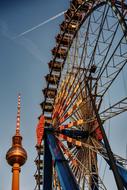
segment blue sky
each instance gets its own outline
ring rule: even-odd
[[[19,91],[21,94],[21,133],[23,137],[23,144],[28,154],[28,158],[27,163],[23,166],[21,174],[21,189],[26,190],[30,190],[34,189],[35,183],[33,175],[36,169],[34,164],[34,160],[36,156],[35,146],[36,142],[35,133],[35,129],[37,122],[37,118],[40,114],[41,110],[39,105],[43,98],[41,90],[46,86],[44,77],[48,72],[48,67],[47,63],[51,60],[51,50],[55,44],[55,37],[59,31],[59,25],[63,19],[62,16],[55,20],[21,37],[14,39],[19,34],[37,25],[55,15],[65,10],[69,7],[69,0],[36,0],[31,0],[13,1],[5,0],[0,2],[0,72],[0,123],[1,127],[0,128],[0,190],[11,190],[11,167],[6,162],[5,158],[6,152],[11,145],[11,138],[15,131],[16,122],[17,104],[17,96]],[[118,153],[125,157],[125,146],[127,143],[125,129],[126,116],[124,113],[122,121],[123,125],[119,120],[119,116],[117,123],[111,123],[115,128],[111,130],[113,140],[112,144],[114,152]],[[118,147],[117,143],[119,138],[122,142]]]
[[[23,37],[18,38],[13,40],[14,37],[28,29],[33,27],[63,11],[66,10],[69,5],[69,1],[65,0],[60,1],[58,0],[50,1],[52,0],[40,0],[36,1],[32,0],[17,1],[11,0],[13,1],[5,0],[0,2],[0,58],[0,85],[1,89],[0,98],[0,123],[1,127],[0,132],[0,160],[1,164],[0,169],[0,190],[11,190],[11,168],[6,162],[5,158],[6,152],[11,145],[11,138],[15,131],[16,122],[17,104],[17,98],[18,92],[21,92],[21,133],[23,136],[23,143],[28,153],[28,158],[27,163],[23,166],[21,174],[21,189],[26,190],[30,189],[34,189],[35,182],[33,176],[35,171],[34,160],[36,156],[35,146],[36,142],[35,133],[35,129],[37,122],[37,118],[40,114],[41,110],[39,105],[43,98],[41,90],[45,87],[45,81],[44,77],[48,72],[48,67],[47,63],[51,60],[51,55],[50,51],[54,47],[55,43],[55,36],[59,30],[59,25],[64,17],[59,17],[59,18],[43,26],[32,32],[27,34]]]

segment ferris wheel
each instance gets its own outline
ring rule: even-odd
[[[38,156],[35,161],[37,166],[37,170],[35,177],[37,184],[35,188],[39,190],[43,188],[43,190],[91,190],[110,189],[104,182],[99,165],[103,158],[112,171],[116,184],[116,188],[120,190],[127,189],[127,160],[115,154],[111,147],[108,133],[109,123],[119,117],[127,111],[127,92],[126,88],[127,84],[125,77],[127,73],[127,6],[124,1],[102,0],[71,0],[69,8],[64,15],[65,20],[60,25],[60,31],[56,38],[56,45],[52,50],[52,59],[49,63],[49,73],[45,78],[48,85],[43,90],[44,100],[41,104],[42,110],[42,114],[39,119],[43,117],[44,129],[43,127],[44,137],[41,145],[37,145]]]

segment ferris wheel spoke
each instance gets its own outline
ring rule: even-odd
[[[66,90],[68,86],[68,83],[70,86],[70,82],[69,81],[71,80],[71,76],[70,74],[68,78],[68,76],[63,80],[59,90],[57,94],[57,96],[55,100],[56,102],[60,104],[61,102],[62,104],[61,100],[62,101],[61,97],[63,96],[67,96],[65,95],[66,91]],[[55,108],[54,107],[54,109],[55,109]]]
[[[115,78],[112,79],[110,79],[110,81],[108,81],[106,84],[104,84],[104,86],[108,84],[109,85],[109,83],[113,82],[114,79],[116,78],[116,75],[115,75]],[[65,105],[65,107],[64,107],[63,112],[70,102],[72,100],[72,96],[70,97],[70,101]],[[126,62],[125,63],[123,63],[123,60],[121,64],[123,63],[123,67],[126,64]],[[116,71],[113,74],[116,74]],[[108,76],[110,78],[111,75],[111,73],[110,76]],[[117,71],[120,72],[120,70]],[[117,73],[118,74],[118,73]],[[73,95],[74,96],[74,95]],[[102,98],[102,97],[101,98]]]
[[[53,186],[54,190],[63,190],[61,188],[59,179],[56,171],[54,167],[53,169]]]
[[[77,84],[73,89],[73,91],[72,91],[70,96],[68,91],[68,96],[67,96],[63,106],[64,107],[60,106],[62,107],[60,111],[60,115],[62,116],[63,114],[70,105],[72,100],[73,100],[73,96],[74,97],[76,93],[78,88],[79,88],[79,84]]]
[[[80,107],[83,102],[82,99],[78,99],[80,100],[76,101],[74,105],[72,105],[72,107],[66,112],[65,113],[62,117],[59,118],[60,124],[60,125],[64,122],[71,116],[72,116],[74,112],[75,112],[78,107],[79,109],[79,105]]]
[[[70,163],[71,161],[72,164],[76,164],[77,162],[74,157],[75,157],[75,154],[73,153],[69,150],[68,149],[57,137],[57,141],[60,147],[66,156]]]
[[[79,90],[80,86],[80,85],[78,82],[74,87],[74,83],[73,86],[73,88],[70,93],[68,91],[68,96],[67,96],[65,101],[64,102],[63,108],[61,105],[61,111],[60,109],[61,113],[60,111],[61,118],[62,116],[65,112],[66,111],[69,109],[75,100],[76,98],[75,97],[77,96],[77,92],[80,91],[79,93],[81,93],[81,90]]]
[[[82,53],[83,55],[83,50]],[[90,22],[90,19],[89,20]],[[88,26],[88,28],[89,28],[89,27]],[[84,47],[85,47],[85,46],[84,45]],[[82,60],[82,59],[81,58],[81,60]],[[81,65],[81,62],[80,63]],[[73,95],[72,94],[72,96],[73,96]],[[71,99],[71,98],[70,97],[70,99]]]
[[[79,113],[79,118],[81,119],[83,116],[80,115],[81,112],[83,112],[78,110],[80,109],[87,105],[87,107],[88,107],[89,103],[88,104],[89,100],[88,95],[87,96],[84,88],[85,84],[82,86],[80,90],[78,90],[79,86],[79,84],[77,84],[76,88],[75,86],[73,93],[74,91],[74,96],[73,94],[69,96],[72,96],[70,97],[69,97],[68,101],[69,102],[65,104],[65,107],[64,105],[62,109],[61,107],[61,112],[59,112],[59,119],[58,119],[60,122],[60,124],[64,122],[66,120],[67,120],[68,117],[72,116],[72,115],[77,113],[77,114]],[[81,94],[82,92],[82,96]],[[87,109],[88,112],[88,108]],[[56,106],[57,108],[57,105]]]
[[[90,174],[91,176],[91,178],[94,182],[95,187],[97,185],[98,187],[98,184],[95,183],[95,178],[94,177],[96,176],[93,176],[89,173],[91,172],[88,172],[88,168],[83,166],[85,166],[84,162],[85,163],[83,159],[82,158],[83,154],[82,156],[80,156],[81,152],[77,153],[79,154],[76,154],[76,158],[74,154],[74,158],[75,157],[73,161],[77,161],[77,163],[75,162],[70,162],[72,169],[73,172],[79,184],[81,179],[81,173],[83,178],[84,176],[84,174],[83,170],[87,171],[85,173],[85,174],[88,173],[90,179]],[[90,187],[90,181],[88,184],[88,181],[87,183]],[[86,180],[88,180],[87,177]],[[81,183],[82,185],[82,180]],[[77,164],[78,162],[78,166]]]
[[[77,82],[78,78],[77,81],[75,76],[73,76],[72,81],[71,79],[70,84],[68,80],[68,88],[66,88],[62,91],[63,93],[63,97],[61,93],[60,96],[61,94],[60,98],[61,96],[61,101],[57,101],[57,100],[56,98],[54,109],[53,115],[54,117],[55,113],[61,115],[61,117],[66,110],[67,109],[69,108],[71,104],[74,100],[75,96],[77,95],[77,91],[79,91],[79,86],[80,88],[79,82]],[[81,93],[80,91],[79,93]],[[59,104],[59,108],[58,106]]]
[[[89,187],[89,189],[93,189],[93,186],[97,188],[97,187],[101,189],[106,189],[106,188],[103,183],[101,179],[98,174],[97,170],[96,166],[97,167],[96,159],[92,159],[93,156],[91,156],[97,152],[93,152],[93,150],[88,148],[86,149],[85,150],[82,146],[82,152],[79,148],[79,150],[78,154],[77,154],[75,159],[77,160],[79,167],[77,168],[73,166],[72,170],[77,179],[79,184],[82,184],[82,186],[86,185],[85,186]],[[82,183],[84,182],[80,179],[85,179],[84,185]],[[88,162],[91,166],[92,167],[88,167]],[[80,166],[81,164],[81,168]],[[96,167],[96,171],[95,169]]]
[[[63,135],[59,135],[58,139],[59,138],[62,138],[68,141],[69,142],[73,142],[73,144],[77,145],[75,146],[79,146],[79,145],[84,147],[84,146],[88,149],[93,150],[91,151],[96,152],[103,156],[105,160],[106,159],[107,161],[108,157],[106,151],[103,145],[102,147],[102,144],[98,143],[95,139],[93,140],[92,138],[92,142],[94,142],[93,145],[90,146],[89,143],[87,146],[87,143],[80,142],[79,144],[78,140],[76,143],[76,140],[71,138],[68,138],[68,137],[64,135],[63,137]],[[114,155],[117,159],[118,161],[118,157],[120,161],[118,162],[122,163],[121,162],[127,163],[127,162],[123,160],[123,161],[121,160],[123,159]],[[75,167],[72,169],[76,172],[74,172],[76,176],[78,170],[80,169],[78,167],[76,170],[76,166],[72,166]],[[76,154],[76,158],[81,161],[82,155],[80,158],[80,153],[78,154]],[[106,189],[105,187],[104,189]]]
[[[62,130],[67,128],[71,128],[75,126],[76,126],[76,128],[80,125],[85,124],[83,123],[87,123],[82,119],[78,119],[80,120],[76,120],[72,122],[67,123],[69,124],[59,126],[58,129],[58,130]]]
[[[72,138],[66,135],[61,134],[57,134],[57,137],[61,139],[65,140],[72,144],[74,144],[79,147],[83,146],[82,145],[82,142],[78,140]]]
[[[74,138],[69,137],[66,135],[61,134],[57,134],[58,139],[61,139],[66,141],[70,143],[70,144],[74,144],[75,146],[80,148],[81,146],[81,148],[84,147],[93,151],[94,152],[98,153],[98,150],[102,150],[104,148],[101,144],[97,143],[99,144],[96,143],[96,149],[95,146],[92,145],[86,142],[80,141],[82,140],[77,140]]]
[[[81,73],[80,77],[82,75]],[[84,52],[83,50],[82,53]],[[85,45],[84,46],[85,48]],[[82,60],[82,59],[81,58],[81,60]],[[81,65],[81,62],[80,63]]]
[[[74,158],[76,162],[70,162],[70,165],[75,176],[77,180],[79,185],[81,185],[82,188],[83,184],[82,186],[83,181],[80,179],[84,177],[84,172],[88,170],[84,163],[85,163],[83,159],[80,154],[82,153],[79,151],[78,152],[75,156],[74,154]],[[86,181],[89,181],[87,179],[86,177]]]
[[[65,114],[66,114],[67,110],[72,107],[70,106],[73,105],[75,102],[77,98],[80,99],[77,97],[81,97],[83,101],[88,97],[86,97],[85,88],[86,88],[85,85],[84,80],[85,76],[84,76],[81,81],[78,79],[76,80],[76,77],[75,80],[76,81],[77,81],[79,81],[75,83],[77,84],[73,83],[73,90],[72,88],[71,93],[67,93],[65,94],[69,96],[64,96],[63,101],[64,99],[63,103],[65,104],[61,104],[60,111],[57,111],[61,117]],[[87,80],[91,80],[93,78],[89,77],[88,78]],[[91,72],[93,72],[93,69],[95,68],[91,67]],[[57,102],[56,104],[56,109],[57,107]]]
[[[65,101],[66,101],[68,95],[67,91],[70,91],[71,86],[72,86],[75,79],[75,77],[71,75],[69,75],[69,78],[68,76],[66,80],[65,78],[65,85],[63,82],[58,93],[58,95],[55,101],[55,105],[57,106],[54,106],[53,114],[53,118],[56,114],[60,113],[61,110],[63,106]]]

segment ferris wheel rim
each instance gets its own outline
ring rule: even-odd
[[[117,7],[118,6],[119,4],[120,6],[120,0],[117,3],[117,6],[116,5],[116,4],[113,4],[112,6],[112,0],[103,0],[101,1],[94,7],[85,16],[79,25],[73,36],[70,44],[68,48],[66,53],[66,57],[64,59],[62,64],[63,64],[64,67],[64,65],[67,58],[67,53],[68,53],[70,49],[74,39],[76,35],[80,29],[83,24],[90,15],[95,10],[102,6],[106,4],[110,4],[109,5],[112,9],[115,14],[116,15],[124,34],[126,37],[127,31],[127,24],[123,18],[122,17],[121,13]],[[76,13],[80,10],[81,6],[85,5],[88,1],[88,3],[92,1],[91,0],[87,0],[87,2],[83,2],[82,5],[79,6],[75,11],[74,15],[71,17],[69,22],[68,23],[66,29],[68,26],[71,22]],[[59,43],[57,47],[57,53],[60,47],[61,42],[66,33],[66,30],[65,30],[62,35],[62,38]],[[55,57],[51,60],[54,62],[56,61],[56,56],[53,56]],[[53,70],[51,68],[49,75],[51,75]],[[62,68],[60,74],[60,79],[61,77],[61,73],[63,69],[63,67]],[[47,88],[49,87],[49,83],[47,83]],[[125,3],[124,4],[126,8],[127,6],[127,4]],[[46,102],[46,98],[45,97],[44,102]],[[57,87],[58,89],[58,85],[59,85],[58,83]],[[44,115],[44,111],[43,109],[43,113]],[[114,6],[115,10],[113,8]]]

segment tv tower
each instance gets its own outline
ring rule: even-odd
[[[12,146],[8,151],[6,155],[6,159],[8,163],[8,164],[12,166],[12,190],[19,190],[19,180],[20,168],[24,163],[25,165],[25,163],[27,159],[27,154],[25,150],[22,146],[22,136],[20,134],[20,95],[19,93],[18,100],[18,108],[17,115],[16,128],[16,132],[14,136],[12,138]]]

